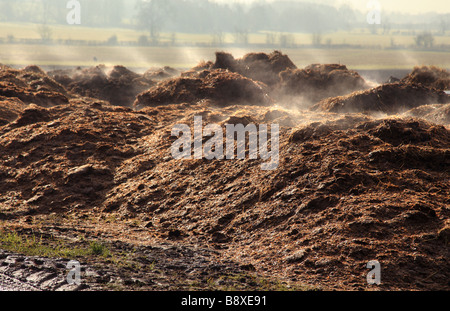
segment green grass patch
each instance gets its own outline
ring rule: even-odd
[[[112,256],[111,252],[105,244],[97,241],[93,241],[89,242],[85,241],[79,246],[74,246],[74,245],[62,240],[53,238],[43,238],[42,236],[21,234],[14,231],[10,231],[0,230],[0,249],[6,250],[12,252],[21,254],[27,256],[33,256],[53,258],[62,258],[69,259],[86,258],[91,256],[108,258]]]
[[[91,243],[90,241],[89,248],[90,254],[98,256],[107,257],[111,256],[110,250],[108,249],[106,245],[101,243],[97,241],[92,241]]]
[[[75,248],[64,243],[56,240],[51,243],[45,242],[42,237],[21,235],[15,232],[10,232],[0,231],[0,248],[12,252],[22,254],[28,256],[51,257],[72,259],[89,255],[89,249],[85,248]]]

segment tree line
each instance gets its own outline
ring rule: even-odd
[[[116,0],[79,0],[82,10],[83,24],[87,26],[110,27],[122,27],[127,26],[141,28],[147,28],[154,33],[159,30],[196,33],[207,33],[218,30],[229,33],[237,28],[251,32],[263,30],[284,31],[301,31],[336,30],[348,27],[351,22],[356,20],[354,11],[348,7],[335,8],[331,6],[309,3],[287,2],[268,2],[260,1],[250,5],[242,5],[235,3],[219,3],[208,0],[136,0],[132,1]],[[65,0],[0,0],[0,21],[13,22],[27,22],[51,24],[64,24],[66,20],[67,9]]]
[[[211,0],[80,0],[82,10],[83,24],[87,26],[106,27],[135,27],[141,29],[147,29],[151,32],[164,31],[171,32],[210,33],[215,31],[232,32],[237,29],[244,29],[249,32],[268,31],[317,33],[326,31],[349,30],[356,27],[368,27],[366,20],[366,12],[360,12],[347,5],[343,5],[339,7],[317,3],[292,1],[288,0],[271,2],[263,0],[257,1],[249,5],[240,4],[235,2],[216,2]],[[0,0],[0,21],[7,22],[26,22],[52,24],[66,24],[67,0]],[[424,28],[434,28],[445,32],[450,25],[450,14],[429,13],[421,15],[413,15],[383,12],[383,30],[388,24],[397,27],[401,24],[405,27]]]
[[[276,40],[288,45],[291,40],[289,33],[312,33],[315,46],[321,43],[321,33],[366,28],[373,33],[379,32],[385,34],[394,29],[409,29],[418,33],[425,32],[416,38],[417,46],[432,46],[434,41],[432,33],[445,35],[450,27],[450,14],[429,13],[413,16],[383,13],[383,23],[379,25],[367,25],[366,13],[358,11],[347,5],[343,5],[339,7],[311,2],[277,1],[272,2],[261,0],[248,5],[231,2],[217,2],[209,0],[79,0],[81,7],[82,25],[92,27],[122,27],[133,28],[147,32],[152,43],[158,42],[160,33],[186,33],[211,34],[213,43],[220,44],[224,38],[224,33],[232,33],[236,43],[246,44],[250,33],[266,31],[268,44]],[[0,0],[0,22],[28,22],[41,24],[42,39],[49,39],[51,32],[48,25],[66,24],[67,0]],[[280,33],[279,38],[275,38],[273,33]]]

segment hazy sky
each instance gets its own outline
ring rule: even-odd
[[[409,13],[425,13],[431,11],[441,13],[450,13],[450,0],[378,0],[381,5],[382,10]],[[363,11],[367,11],[367,5],[371,0],[300,0],[293,0],[303,2],[307,1],[318,3],[324,3],[339,6],[343,4],[348,4],[357,9]],[[226,3],[235,2],[250,3],[260,1],[258,0],[214,0],[218,2],[228,2]],[[279,0],[266,0],[269,1],[281,1]]]

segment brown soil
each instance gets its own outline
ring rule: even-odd
[[[433,66],[424,66],[420,67],[415,67],[412,72],[401,80],[401,81],[405,83],[416,84],[420,84],[424,86],[437,89],[443,91],[450,90],[450,74],[447,70],[443,69]]]
[[[435,105],[427,105],[418,107],[407,112],[404,114],[411,116],[425,119],[431,122],[439,124],[450,124],[450,104],[445,104],[441,105],[437,104]]]
[[[450,135],[448,119],[425,120],[421,117],[393,117],[377,118],[348,111],[375,111],[389,113],[429,103],[429,99],[446,99],[437,91],[415,85],[392,84],[320,103],[317,111],[292,111],[271,103],[267,98],[263,85],[239,74],[222,69],[201,71],[195,74],[166,80],[138,96],[135,104],[140,110],[110,105],[100,93],[97,98],[86,98],[87,87],[78,94],[71,88],[66,104],[33,106],[19,98],[38,92],[26,83],[25,70],[7,70],[7,78],[0,80],[17,93],[6,93],[0,101],[0,117],[5,121],[0,126],[0,226],[9,230],[28,230],[69,239],[88,238],[122,245],[119,249],[143,264],[119,268],[127,275],[138,275],[143,288],[156,289],[151,279],[167,279],[165,289],[189,289],[188,281],[203,284],[194,288],[218,288],[232,278],[232,285],[242,289],[261,289],[256,283],[249,283],[248,272],[263,279],[277,280],[293,288],[353,290],[449,290],[450,268],[449,259],[450,171]],[[177,124],[193,124],[194,116],[203,116],[203,124],[216,123],[223,127],[228,123],[280,124],[280,163],[275,171],[261,171],[262,160],[176,160],[171,156],[172,128]],[[378,287],[368,285],[366,263],[378,259],[382,270],[382,284]],[[117,67],[116,73],[107,75],[99,68],[84,70],[81,75],[105,81],[116,75],[141,77]],[[426,116],[438,112],[448,116],[448,106],[439,106],[435,111],[426,106]],[[154,259],[161,274],[141,268],[150,265]],[[32,75],[47,76],[41,72],[34,68]],[[53,90],[51,97],[63,94]],[[169,244],[178,251],[161,246]]]
[[[168,79],[176,76],[180,74],[180,72],[172,67],[166,66],[162,68],[153,68],[146,71],[143,76],[146,79],[150,81],[159,81]]]
[[[58,70],[49,73],[54,79],[63,85],[71,92],[81,96],[92,97],[108,101],[112,104],[118,106],[131,106],[137,94],[141,93],[155,84],[149,77],[149,74],[141,75],[133,72],[122,66],[114,66],[112,70],[108,73],[106,67],[100,66],[85,69],[65,70]]]
[[[3,100],[9,99],[18,100],[25,104],[34,104],[46,107],[68,103],[67,93],[63,86],[58,83],[45,74],[41,69],[36,66],[29,66],[21,70],[17,70],[0,64],[0,99]]]
[[[305,101],[313,103],[325,98],[348,94],[352,92],[369,88],[369,86],[357,72],[347,69],[346,65],[330,64],[316,64],[310,65],[302,69],[298,69],[296,65],[285,55],[278,51],[275,51],[269,54],[263,53],[250,53],[245,55],[239,59],[235,59],[231,54],[224,52],[217,52],[215,62],[203,62],[185,74],[189,76],[196,75],[200,71],[207,69],[223,69],[240,74],[253,80],[261,82],[269,87],[270,96],[279,100],[286,100],[286,98],[301,97]]]
[[[331,64],[314,64],[301,69],[290,69],[285,71],[280,74],[281,78],[281,85],[278,91],[281,96],[298,96],[311,103],[315,103],[325,98],[339,96],[362,90],[369,88],[369,86],[364,80],[356,71],[348,70],[345,65]]]
[[[297,68],[287,55],[283,55],[280,51],[275,51],[271,54],[261,53],[250,53],[237,60],[229,53],[221,52],[216,53],[216,60],[214,64],[212,64],[212,68],[217,69],[225,69],[239,73],[254,80],[262,82],[269,86],[276,86],[280,81],[279,73],[288,69],[295,69]]]
[[[317,109],[332,112],[344,113],[349,112],[361,112],[395,114],[399,113],[425,105],[434,104],[444,104],[450,102],[450,96],[441,91],[425,87],[421,85],[413,84],[394,83],[392,84],[386,84],[365,91],[357,92],[348,95],[325,99],[315,105],[312,109]]]
[[[2,98],[4,99],[0,99],[0,126],[7,124],[17,119],[20,114],[24,109],[28,107],[28,105],[24,103],[20,100],[17,98]]]
[[[215,69],[210,71],[206,70],[199,72],[196,76],[175,78],[163,81],[149,90],[137,96],[134,107],[138,109],[148,106],[152,107],[179,103],[194,103],[201,100],[211,100],[215,104],[221,106],[240,104],[267,105],[271,103],[264,85],[235,73],[221,69]]]

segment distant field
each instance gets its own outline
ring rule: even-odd
[[[0,51],[0,63],[18,66],[33,64],[49,67],[56,66],[92,66],[100,63],[108,65],[120,64],[132,68],[144,70],[150,67],[170,66],[180,68],[189,68],[204,60],[214,60],[214,53],[218,50],[225,50],[238,57],[250,52],[260,51],[265,52],[270,52],[274,49],[238,48],[195,47],[195,44],[209,45],[212,40],[212,35],[206,34],[187,34],[179,33],[173,34],[165,33],[161,34],[161,41],[169,41],[175,39],[178,46],[185,43],[186,47],[137,47],[94,45],[84,46],[11,44],[6,42],[12,38],[17,42],[23,39],[30,39],[39,40],[38,24],[22,24],[0,23]],[[298,48],[276,48],[287,54],[300,67],[313,63],[337,63],[346,64],[349,68],[370,70],[375,69],[410,69],[416,65],[434,65],[450,69],[450,52],[397,50],[387,49],[393,44],[407,46],[412,45],[414,41],[414,35],[407,35],[400,30],[393,30],[390,35],[373,35],[365,28],[357,31],[322,34],[322,43],[330,45],[326,49]],[[138,38],[147,33],[130,29],[106,28],[92,28],[76,26],[57,25],[50,26],[52,38],[56,42],[63,40],[80,40],[104,42],[113,35],[117,36],[118,42],[137,42]],[[312,34],[290,34],[290,38],[297,44],[311,45],[312,40]],[[266,39],[266,33],[249,34],[249,44],[264,44]],[[364,45],[365,49],[339,49],[332,46],[341,44]],[[435,45],[446,44],[450,45],[450,36],[435,36]],[[233,42],[233,34],[224,34],[224,41],[229,44]]]
[[[359,29],[350,31],[341,31],[321,34],[321,38],[322,44],[343,45],[341,44],[360,45],[385,48],[395,45],[410,46],[414,45],[414,35],[408,31],[401,29],[393,29],[387,34],[382,34],[380,29],[377,34],[373,34],[367,29]],[[136,42],[141,35],[147,35],[147,32],[133,29],[119,28],[96,28],[79,26],[59,25],[49,25],[53,40],[74,40],[105,41],[112,36],[116,35],[119,41],[132,41]],[[16,39],[40,39],[39,30],[40,25],[29,23],[0,23],[0,39],[5,39],[12,35]],[[171,42],[174,36],[177,43],[184,44],[193,44],[197,43],[208,44],[212,42],[212,34],[161,33],[161,42]],[[295,44],[307,45],[312,43],[312,34],[298,33],[289,35]],[[266,32],[249,33],[249,44],[262,44],[266,43]],[[435,35],[435,45],[450,45],[450,36],[443,36]],[[233,43],[234,37],[232,33],[224,33],[224,43]],[[279,33],[273,33],[279,39]]]
[[[18,66],[33,64],[44,66],[91,66],[99,64],[112,65],[120,64],[132,68],[146,69],[152,67],[170,66],[178,68],[191,68],[202,60],[214,60],[217,48],[185,47],[119,47],[97,46],[56,46],[34,45],[2,44],[0,48],[0,63]],[[397,50],[345,49],[280,49],[283,53],[287,54],[298,67],[303,67],[312,63],[339,63],[344,64],[353,69],[410,69],[417,65],[434,65],[450,69],[450,56],[448,52],[432,52]],[[247,49],[229,48],[225,49],[236,57],[240,57],[246,53],[256,51],[251,48]],[[271,52],[273,49],[262,49],[261,52]]]

